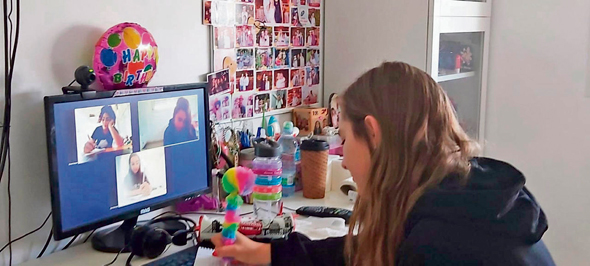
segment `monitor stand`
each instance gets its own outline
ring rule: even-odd
[[[109,228],[101,231],[97,231],[91,240],[93,248],[98,251],[112,253],[126,253],[130,252],[130,246],[128,244],[131,238],[131,234],[137,223],[138,217],[125,220],[118,228]],[[166,230],[171,236],[177,231],[186,229],[186,225],[178,221],[166,221],[162,222],[154,223],[154,226]]]

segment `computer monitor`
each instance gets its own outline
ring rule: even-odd
[[[92,92],[44,97],[45,107],[54,237],[58,240],[120,221],[126,220],[118,229],[98,231],[93,238],[93,247],[101,251],[118,252],[125,247],[138,216],[172,204],[177,201],[190,199],[198,195],[211,192],[211,164],[209,156],[210,133],[207,88],[206,84],[188,84],[110,92]]]

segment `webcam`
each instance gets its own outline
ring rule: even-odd
[[[75,70],[74,74],[75,80],[80,86],[71,86],[72,82],[69,86],[61,88],[64,94],[70,94],[81,93],[89,91],[89,86],[95,82],[96,78],[96,73],[91,67],[87,66],[80,66]]]
[[[76,69],[76,70],[74,74],[76,82],[80,84],[82,90],[88,90],[88,88],[96,79],[96,75],[93,69],[88,66],[81,66]]]

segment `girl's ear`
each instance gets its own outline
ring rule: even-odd
[[[379,124],[377,120],[374,116],[369,115],[364,118],[365,127],[367,130],[367,132],[370,144],[371,144],[371,148],[374,149],[379,145],[380,145],[382,138],[382,132]]]

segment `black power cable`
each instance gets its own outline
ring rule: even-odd
[[[13,9],[13,0],[3,0],[3,11],[4,19],[3,23],[4,29],[4,44],[5,66],[5,95],[4,118],[2,126],[2,135],[0,141],[0,183],[3,178],[7,160],[8,160],[7,186],[8,202],[8,231],[9,265],[12,265],[12,238],[12,201],[10,188],[11,184],[10,161],[10,151],[9,142],[10,136],[12,93],[13,76],[20,31],[20,0],[16,0],[16,19],[15,23],[16,27],[13,37],[13,29],[14,27],[12,19]],[[8,11],[8,5],[10,2],[10,11]],[[14,45],[12,42],[14,36]],[[0,252],[5,248],[3,247]]]
[[[73,244],[79,235],[80,234],[76,234],[68,243],[62,250],[66,250],[65,249],[69,248],[69,246]]]
[[[9,245],[22,239],[42,229],[48,221],[51,216],[52,213],[50,212],[43,222],[39,227],[34,230],[23,235],[11,241],[3,246],[0,250],[0,252],[4,251]]]
[[[51,239],[53,235],[53,229],[52,229],[49,234],[45,244],[44,246],[40,252],[37,257],[37,259],[41,258],[42,256],[45,252],[48,247],[50,242],[51,242]]]
[[[86,243],[94,233],[96,230],[95,228],[93,231],[92,230],[88,236],[87,236],[83,242],[84,243]]]

